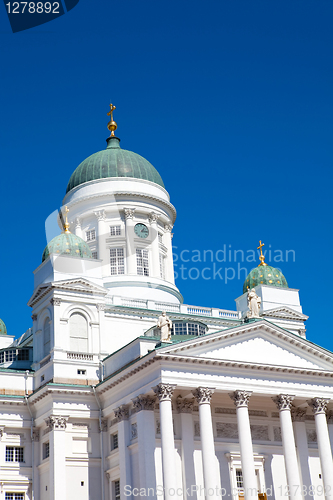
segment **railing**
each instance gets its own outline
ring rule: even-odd
[[[155,308],[158,310],[169,312],[174,312],[179,313],[180,311],[180,305],[176,304],[167,303],[163,303],[155,302]]]
[[[67,359],[78,360],[89,361],[93,361],[93,355],[89,354],[81,353],[67,352]]]
[[[122,301],[121,300],[123,306],[132,307],[143,308],[147,308],[147,302],[146,300],[136,299],[129,299],[123,298]]]
[[[239,319],[240,317],[238,312],[234,312],[226,310],[219,310],[219,317],[234,319]]]
[[[209,308],[203,308],[191,306],[187,306],[187,312],[188,314],[199,315],[208,316],[212,316],[212,310]]]

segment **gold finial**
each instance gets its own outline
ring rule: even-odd
[[[109,117],[110,115],[110,120],[107,126],[111,133],[110,136],[114,136],[115,135],[114,133],[117,128],[117,124],[113,119],[113,112],[116,108],[117,107],[112,104],[110,104],[110,110],[107,114]]]
[[[260,249],[260,257],[259,255],[260,262],[259,266],[265,266],[268,265],[264,262],[265,258],[265,257],[262,252],[262,248],[264,245],[261,241],[260,239],[259,246],[258,245],[257,249]]]
[[[65,213],[64,231],[64,233],[68,234],[69,233],[70,233],[69,229],[70,225],[68,222],[68,219],[67,214],[69,213],[69,209],[68,208],[66,204],[64,211]]]

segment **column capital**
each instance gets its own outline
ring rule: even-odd
[[[314,415],[321,414],[321,413],[326,414],[327,406],[328,402],[329,404],[330,399],[322,398],[312,398],[311,400],[307,401],[309,405],[312,409]]]
[[[133,208],[124,208],[124,211],[125,219],[132,219],[134,218],[135,210],[137,209]]]
[[[152,396],[142,394],[132,400],[134,408],[136,412],[143,410],[153,411],[155,406],[156,398]]]
[[[199,387],[192,391],[192,392],[199,405],[204,404],[210,404],[211,400],[211,398],[214,392],[214,388],[203,387]]]
[[[108,419],[104,417],[102,417],[100,423],[99,428],[100,432],[106,432],[108,429]]]
[[[66,429],[69,416],[58,416],[52,415],[45,419],[45,422],[47,426],[49,431],[51,431],[55,429],[60,430],[64,430]]]
[[[176,399],[176,403],[177,409],[179,413],[192,413],[193,409],[193,405],[195,400],[194,398],[183,398],[180,396],[179,395]]]
[[[96,306],[97,310],[100,311],[104,311],[106,307],[106,304],[104,303],[97,303]]]
[[[60,298],[51,298],[50,303],[52,304],[50,305],[56,306],[60,306],[60,305],[62,301]]]
[[[32,431],[32,441],[37,442],[39,441],[40,437],[40,429],[38,428],[33,428]]]
[[[119,423],[120,422],[129,418],[129,406],[127,405],[122,405],[120,406],[114,410],[115,416],[115,417]]]
[[[157,221],[159,217],[159,215],[153,211],[149,213],[148,218],[150,224],[157,222]]]
[[[296,407],[292,405],[291,408],[291,416],[293,421],[296,422],[304,422],[305,420],[306,410],[307,412],[306,408],[298,407]]]
[[[234,401],[234,403],[237,408],[244,407],[248,407],[249,399],[252,393],[252,391],[248,391],[238,390],[230,394],[229,393],[230,398]]]
[[[172,396],[176,385],[169,384],[165,384],[161,383],[155,387],[153,387],[153,389],[157,396],[160,402],[167,401],[171,401]]]
[[[279,410],[280,411],[287,410],[291,410],[292,406],[292,402],[294,398],[295,397],[291,395],[287,395],[281,394],[277,396],[272,398],[276,405]]]
[[[37,314],[32,314],[31,319],[33,320],[31,321],[36,321],[37,319]]]
[[[101,210],[97,211],[94,211],[94,215],[95,215],[98,221],[105,221],[106,215],[105,210]]]
[[[165,224],[164,227],[165,232],[170,232],[170,234],[173,228],[173,225],[171,224]]]

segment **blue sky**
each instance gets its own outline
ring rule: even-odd
[[[238,264],[250,270],[254,263],[240,261],[240,251],[232,262],[217,262],[216,251],[225,249],[248,251],[256,248],[260,239],[265,242],[265,249],[280,250],[284,261],[271,262],[282,270],[291,288],[299,288],[304,313],[311,316],[307,323],[308,339],[333,351],[331,262],[332,258],[332,182],[333,40],[332,23],[333,5],[331,1],[288,0],[280,2],[228,0],[199,2],[182,0],[165,2],[146,0],[140,1],[81,0],[68,14],[42,26],[12,35],[4,7],[0,8],[1,88],[1,135],[0,139],[2,228],[0,317],[6,322],[9,333],[19,336],[31,325],[31,312],[26,304],[33,291],[33,270],[39,265],[46,242],[44,226],[47,216],[61,205],[70,175],[84,158],[105,147],[108,104],[110,100],[118,106],[115,115],[122,148],[137,152],[149,160],[160,172],[178,213],[173,240],[179,263],[188,269],[176,282],[187,304],[235,309],[234,299],[241,295],[245,271],[241,271],[238,279]],[[186,260],[195,251],[212,250],[213,262],[208,262],[210,280],[202,277],[203,262],[181,262],[180,252]],[[225,282],[225,267],[235,269],[235,278]],[[213,279],[213,265],[223,270]]]

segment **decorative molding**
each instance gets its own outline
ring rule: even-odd
[[[32,441],[37,442],[39,441],[40,437],[40,429],[38,428],[33,428],[32,431]]]
[[[218,438],[225,438],[238,439],[238,427],[236,423],[217,422],[216,425],[216,434]]]
[[[96,307],[98,311],[105,311],[106,307],[106,304],[104,303],[100,303],[96,304]]]
[[[105,210],[101,210],[97,211],[94,211],[94,215],[95,215],[98,221],[105,221],[106,215]]]
[[[202,387],[198,387],[198,388],[192,391],[193,394],[197,401],[199,405],[204,404],[210,404],[212,396],[214,392],[213,388]]]
[[[181,398],[183,397],[179,395],[176,399],[176,406],[179,413],[192,413],[193,409],[193,405],[195,400],[194,398]]]
[[[274,425],[273,429],[274,437],[274,441],[278,442],[282,442],[282,438],[281,429],[280,427],[275,427]]]
[[[132,400],[135,412],[138,412],[142,410],[151,411],[153,411],[155,406],[156,398],[152,396],[142,394]]]
[[[50,301],[51,305],[56,306],[60,306],[62,301],[60,298],[50,298],[52,299]]]
[[[305,420],[306,413],[307,409],[305,408],[300,407],[296,407],[292,405],[291,408],[291,416],[293,421],[296,422],[304,422]]]
[[[235,415],[236,413],[236,409],[234,408],[226,408],[216,407],[214,411],[218,414],[230,414]]]
[[[0,428],[0,442],[2,438],[4,433],[5,428],[6,427],[2,426]]]
[[[170,234],[173,228],[173,225],[169,224],[165,224],[164,227],[165,232],[170,232]]]
[[[51,431],[55,429],[61,430],[65,430],[67,426],[67,422],[69,418],[68,416],[58,416],[52,415],[45,419],[45,421],[48,431]]]
[[[134,218],[135,210],[137,209],[133,208],[125,208],[124,211],[125,218],[126,220],[128,219],[132,219]]]
[[[122,405],[120,406],[114,410],[115,416],[115,420],[116,418],[117,422],[120,422],[129,418],[129,409],[128,405]]]
[[[131,438],[132,440],[137,438],[138,437],[137,422],[131,424]]]
[[[263,441],[269,441],[269,431],[268,426],[260,425],[251,425],[251,432],[252,440]]]
[[[157,221],[159,217],[159,215],[154,212],[150,212],[148,216],[149,223],[151,224],[157,222]]]
[[[101,418],[99,428],[100,432],[106,432],[108,429],[108,419],[106,418]]]
[[[333,411],[331,410],[330,409],[327,413],[327,423],[329,424],[333,424]]]
[[[37,319],[37,314],[32,314],[31,319],[33,320],[31,321],[36,321]]]
[[[306,430],[307,440],[308,444],[313,443],[317,443],[317,434],[315,429],[311,429],[307,428]]]
[[[161,383],[155,387],[153,387],[153,389],[159,400],[159,402],[170,401],[171,403],[171,399],[176,385],[166,384]]]
[[[320,398],[312,398],[312,399],[308,401],[309,406],[311,407],[314,414],[315,415],[322,413],[326,414],[327,406],[328,402],[329,404],[330,399]]]
[[[292,407],[292,402],[294,398],[295,397],[291,395],[287,395],[281,394],[277,396],[272,398],[272,399],[275,403],[279,411],[288,410],[290,411]]]
[[[252,393],[253,392],[248,391],[238,390],[230,394],[229,395],[234,402],[236,408],[244,407],[248,407],[249,400]]]
[[[195,421],[194,424],[194,435],[195,437],[199,437],[201,436],[200,429],[200,423],[197,421]]]

